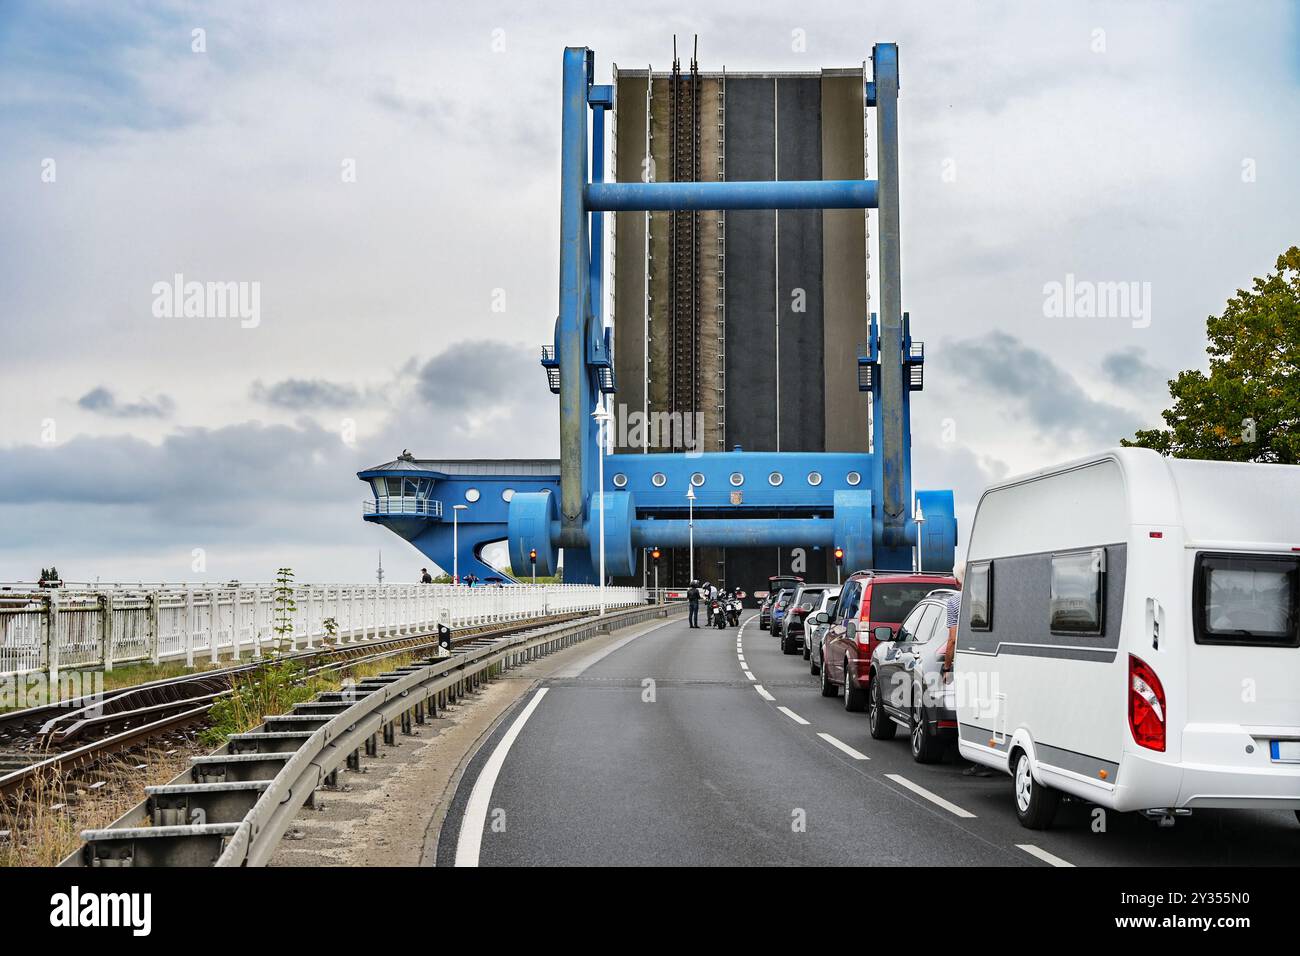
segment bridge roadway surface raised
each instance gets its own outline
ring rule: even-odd
[[[439,837],[437,864],[454,865],[470,793],[486,767],[501,763],[493,787],[476,802],[483,823],[478,865],[1065,865],[1293,865],[1300,856],[1300,830],[1291,811],[1200,811],[1164,831],[1137,815],[1109,813],[1106,833],[1093,833],[1090,806],[1063,803],[1052,831],[1024,830],[1014,818],[1011,777],[966,778],[960,761],[923,766],[912,761],[904,732],[891,742],[871,741],[864,714],[845,712],[841,699],[823,698],[802,656],[783,656],[774,638],[750,616],[737,628],[690,630],[680,617],[614,646],[603,658],[558,673],[516,703],[467,765]],[[500,743],[530,706],[530,714],[501,761]],[[642,702],[644,679],[654,679],[655,702]],[[796,809],[806,813],[806,833],[791,829]]]

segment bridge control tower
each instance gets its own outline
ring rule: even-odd
[[[692,563],[697,577],[754,588],[779,571],[833,579],[832,549],[843,547],[845,568],[911,568],[916,547],[926,570],[951,569],[957,534],[951,491],[911,491],[910,396],[923,387],[924,351],[902,309],[898,185],[898,50],[879,43],[864,67],[793,74],[702,72],[694,58],[667,71],[614,69],[611,85],[596,84],[592,51],[571,47],[564,54],[559,312],[553,340],[540,353],[548,385],[559,398],[561,441],[559,461],[512,463],[398,461],[359,474],[366,479],[425,480],[426,515],[385,514],[379,498],[367,519],[389,524],[446,570],[453,565],[446,525],[456,523],[462,575],[489,541],[506,538],[515,575],[552,573],[563,549],[566,581],[597,581],[602,527],[606,575],[640,581],[645,550],[656,546],[670,555],[660,580],[682,584]],[[879,306],[871,307],[868,262],[877,263]],[[608,422],[603,459],[595,415],[598,409]]]

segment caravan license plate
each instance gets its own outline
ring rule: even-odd
[[[1273,740],[1271,744],[1271,757],[1274,762],[1300,763],[1300,741],[1292,740]]]

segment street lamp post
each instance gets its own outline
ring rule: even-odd
[[[693,519],[693,504],[696,497],[693,484],[688,484],[688,490],[686,495],[688,502],[688,531],[689,571],[689,581],[693,584],[695,579],[694,570]]]
[[[458,570],[458,516],[461,511],[467,510],[468,506],[464,504],[455,504],[453,507],[453,584],[460,584]]]
[[[604,616],[606,612],[606,575],[604,469],[605,447],[605,427],[611,416],[602,403],[593,411],[592,416],[596,420],[598,429],[598,508],[599,512],[598,527],[599,540],[598,545],[599,577],[599,615]]]
[[[922,562],[922,547],[923,537],[922,532],[925,519],[919,499],[916,504],[914,518],[917,529],[916,564],[918,573],[923,573]]]

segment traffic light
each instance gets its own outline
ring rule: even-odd
[[[836,547],[834,550],[834,556],[837,567],[841,567],[843,563],[844,551],[842,547]]]
[[[530,550],[529,554],[531,562],[535,563],[537,559],[537,552],[535,548],[531,549]]]
[[[660,548],[656,548],[652,549],[651,554],[652,559],[655,565],[658,566],[660,560],[661,554]]]

